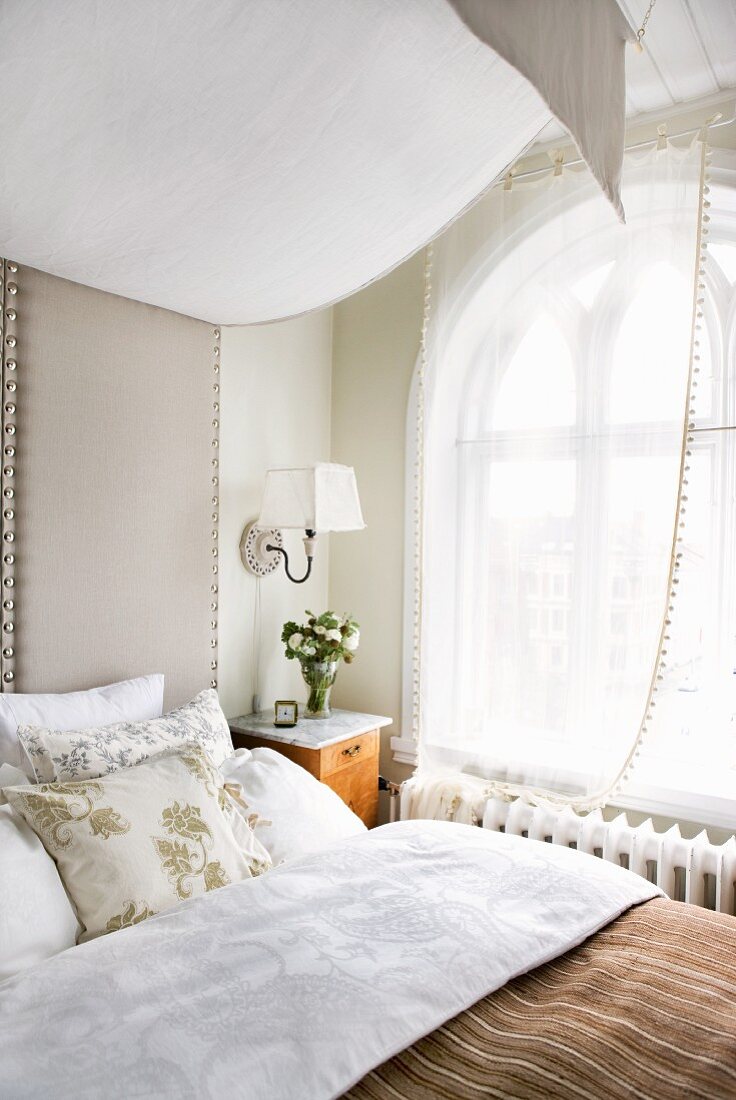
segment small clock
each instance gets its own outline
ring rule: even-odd
[[[274,726],[281,727],[293,727],[297,724],[298,718],[298,705],[296,701],[288,700],[277,700],[274,705]]]

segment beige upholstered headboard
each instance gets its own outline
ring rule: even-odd
[[[2,688],[6,691],[69,691],[151,672],[166,674],[166,706],[178,704],[217,680],[217,567],[219,379],[219,331],[206,323],[97,291],[3,260],[2,316],[3,342]]]

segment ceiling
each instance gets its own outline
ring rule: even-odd
[[[652,12],[644,39],[645,49],[641,54],[631,50],[627,58],[627,112],[629,116],[684,104],[690,100],[713,96],[736,87],[736,3],[732,0],[659,0]],[[619,0],[620,6],[635,27],[640,26],[648,5],[647,0]]]
[[[665,117],[693,100],[712,100],[729,91],[736,91],[736,0],[657,0],[647,25],[642,53],[629,47],[626,57],[627,117],[634,123],[637,117],[661,111]],[[633,27],[640,27],[650,0],[618,0],[619,6]],[[542,132],[541,143],[557,140],[564,132],[557,123],[552,123]]]

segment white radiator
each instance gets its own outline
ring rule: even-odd
[[[600,809],[580,816],[569,807],[561,810],[533,806],[520,798],[510,802],[491,797],[486,803],[481,824],[485,828],[568,846],[622,865],[660,886],[670,898],[695,904],[736,916],[736,836],[719,846],[712,844],[705,830],[691,840],[683,838],[677,825],[662,833],[655,832],[651,819],[636,827],[630,825],[624,812],[611,822],[604,821]]]

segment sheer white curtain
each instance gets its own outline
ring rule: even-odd
[[[628,225],[617,225],[584,169],[575,167],[495,189],[434,245],[423,360],[419,368],[418,493],[415,707],[421,771],[463,771],[583,807],[602,802],[627,772],[657,702],[656,688],[665,675],[669,608],[678,589],[679,534],[687,505],[687,444],[692,381],[697,381],[696,287],[701,266],[701,207],[706,147],[698,140],[685,149],[672,146],[627,154],[622,184]]]

